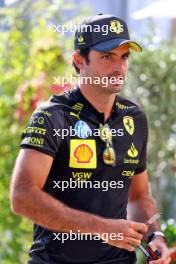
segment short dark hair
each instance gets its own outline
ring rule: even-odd
[[[84,58],[87,64],[89,63],[89,58],[90,48],[86,48],[78,51],[80,55]],[[79,68],[78,68],[74,62],[74,60],[72,64],[75,69],[75,70],[79,75],[80,72]]]

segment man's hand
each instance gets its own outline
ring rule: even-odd
[[[108,243],[113,246],[114,246],[125,249],[129,251],[134,251],[137,246],[141,244],[141,241],[143,237],[143,234],[147,232],[147,225],[140,223],[123,219],[115,220],[108,219],[103,229],[106,229],[101,233],[105,232],[104,231],[108,233],[110,238],[110,234],[114,233],[119,234],[117,233],[122,233],[123,235],[123,239],[121,240],[113,240],[109,239]]]
[[[157,260],[150,261],[149,264],[167,264],[171,263],[171,259],[169,253],[169,251],[165,242],[163,238],[161,237],[157,237],[155,238],[154,238],[150,244],[150,245],[154,251],[157,250],[161,253],[161,257]]]

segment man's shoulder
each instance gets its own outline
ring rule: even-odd
[[[136,113],[140,114],[139,113],[142,115],[145,115],[144,111],[141,107],[140,105],[135,102],[118,95],[116,101],[116,107],[120,110],[121,110],[126,113],[130,112],[131,113],[138,114]]]
[[[119,108],[123,109],[132,108],[136,107],[134,108],[140,108],[140,107],[137,103],[126,98],[118,95],[117,96],[116,104],[122,107]]]
[[[52,95],[49,99],[48,101],[43,102],[35,109],[34,113],[43,114],[49,116],[53,115],[53,114],[57,113],[61,114],[61,112],[63,112],[67,110],[69,110],[70,106],[74,103],[74,92],[72,91],[68,91],[61,94]]]

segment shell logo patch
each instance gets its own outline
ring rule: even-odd
[[[97,163],[96,146],[95,140],[91,139],[71,139],[70,142],[70,154],[69,167],[74,168],[81,168],[88,169],[92,168],[93,169],[97,167]]]
[[[75,156],[77,158],[77,162],[80,163],[90,163],[91,158],[93,157],[93,153],[91,148],[87,145],[85,144],[81,144],[75,149],[74,154],[74,158]]]

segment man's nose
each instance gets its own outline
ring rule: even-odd
[[[113,65],[113,72],[119,72],[119,74],[123,74],[126,73],[127,67],[126,62],[122,60],[116,60]]]

